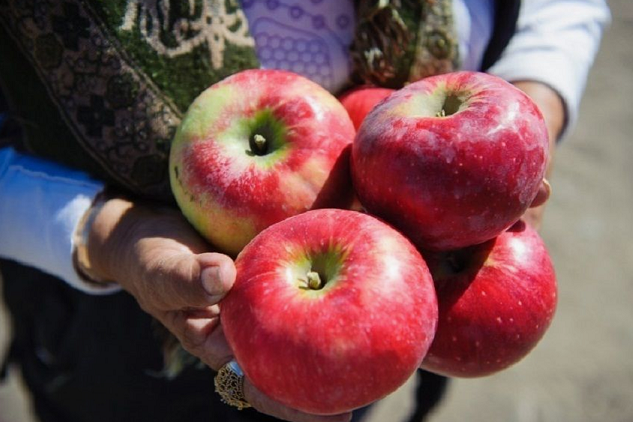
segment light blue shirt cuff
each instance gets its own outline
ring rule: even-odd
[[[104,187],[103,183],[94,180],[84,173],[66,168],[51,162],[22,154],[10,148],[1,148],[0,156],[0,256],[34,267],[62,279],[79,290],[92,294],[106,294],[120,290],[119,285],[102,287],[84,282],[75,271],[72,260],[73,245],[73,235],[81,218],[91,205],[95,197]]]

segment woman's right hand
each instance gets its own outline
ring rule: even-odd
[[[134,203],[124,199],[114,198],[104,202],[96,213],[88,235],[87,250],[92,276],[97,279],[115,281],[135,297],[142,309],[162,323],[181,343],[185,349],[216,371],[234,357],[222,332],[219,303],[234,284],[236,273],[232,259],[224,254],[209,252],[210,247],[195,231],[177,209],[147,204]],[[276,402],[266,396],[245,378],[244,394],[249,403],[258,411],[286,420],[300,422],[341,422],[351,419],[351,413],[333,416],[315,416],[291,409]]]

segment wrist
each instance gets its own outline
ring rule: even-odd
[[[99,195],[84,216],[76,232],[74,260],[77,271],[86,281],[96,284],[105,285],[120,284],[119,268],[124,265],[123,258],[126,252],[122,251],[123,243],[120,238],[120,234],[128,231],[123,227],[127,220],[123,218],[132,208],[133,204],[125,199],[114,196],[106,191]]]

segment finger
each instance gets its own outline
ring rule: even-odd
[[[549,182],[544,178],[535,198],[534,199],[529,207],[537,207],[543,205],[549,198],[551,194],[551,186]]]
[[[280,404],[271,399],[258,390],[248,379],[244,378],[244,395],[247,401],[258,411],[275,417],[283,420],[295,422],[346,422],[350,421],[352,416],[351,412],[335,415],[314,415],[295,410]]]
[[[185,350],[197,357],[213,369],[217,370],[232,358],[232,352],[226,341],[221,327],[219,324],[219,307],[215,305],[208,308],[178,311],[165,313],[161,320],[168,330],[176,336]]]
[[[543,205],[538,207],[530,208],[523,214],[522,220],[524,221],[537,231],[541,228],[544,211]]]

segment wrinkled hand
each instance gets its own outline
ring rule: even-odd
[[[95,275],[100,279],[115,281],[135,297],[142,309],[157,319],[179,340],[184,348],[216,371],[232,358],[232,353],[223,334],[219,316],[219,303],[233,285],[236,274],[234,264],[230,257],[218,253],[208,252],[209,246],[191,227],[178,211],[170,208],[137,204],[121,199],[109,199],[98,213],[91,227],[88,242],[88,253]],[[334,422],[350,420],[350,414],[324,417],[305,414],[278,404],[257,390],[246,378],[244,389],[246,399],[259,411],[282,419],[299,422]]]

